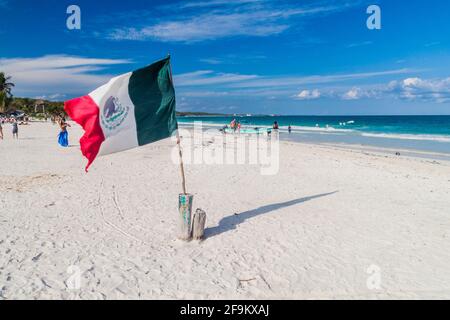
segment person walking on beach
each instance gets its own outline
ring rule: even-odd
[[[18,124],[16,119],[12,119],[12,127],[13,139],[18,139]]]
[[[275,121],[273,125],[273,129],[275,130],[279,130],[279,126],[277,121]]]
[[[237,128],[237,124],[236,119],[233,119],[230,124],[230,128],[234,131],[232,132],[236,132]]]
[[[61,130],[58,136],[58,142],[60,146],[64,147],[68,147],[69,145],[68,138],[68,134],[67,127],[71,127],[70,126],[69,124],[65,122],[64,118],[61,118],[59,125]]]
[[[290,126],[289,124],[288,129],[289,134],[291,134],[292,130],[291,124]]]

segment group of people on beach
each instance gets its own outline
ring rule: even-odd
[[[3,126],[6,124],[11,124],[12,129],[13,139],[18,139],[18,122],[14,117],[8,118],[3,117],[1,118],[0,119],[0,140],[3,140],[4,136],[3,135]]]
[[[53,124],[58,123],[60,130],[58,137],[58,143],[63,147],[68,147],[69,145],[67,128],[71,125],[67,123],[64,116],[55,116]],[[12,129],[13,139],[19,139],[19,121],[13,117],[8,118],[6,117],[0,117],[0,140],[4,140],[3,128],[6,124],[10,124]],[[28,124],[28,118],[26,122],[22,121],[20,124]]]
[[[236,132],[240,133],[241,128],[241,124],[239,120],[233,119],[230,123],[229,125],[225,125],[222,129],[219,130],[226,134],[226,131],[229,127],[235,134]],[[272,130],[273,130],[278,132],[280,128],[279,125],[280,124],[276,121],[273,122],[272,128],[267,131],[270,137]],[[288,127],[288,133],[291,134],[292,132],[292,128],[290,124]],[[256,130],[259,128],[255,128]]]
[[[221,128],[223,129],[220,129],[221,132],[226,133],[226,130],[230,128],[234,133],[238,132],[239,134],[241,127],[241,123],[235,119],[233,119],[230,123],[229,125],[226,125]]]
[[[272,128],[274,130],[279,130],[279,125],[277,121],[275,121]],[[288,127],[288,133],[291,134],[292,130],[292,128],[290,124]]]
[[[241,123],[235,119],[233,119],[230,124],[230,128],[235,132],[240,132],[241,127]]]

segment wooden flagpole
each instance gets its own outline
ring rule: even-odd
[[[183,159],[183,155],[181,145],[181,140],[178,129],[177,127],[176,135],[179,154],[180,160],[180,169],[181,173],[183,194],[179,194],[179,203],[178,232],[178,238],[183,240],[188,241],[192,239],[192,215],[193,195],[187,193],[185,173]],[[172,69],[171,64],[169,60],[170,79],[173,85]],[[168,54],[169,59],[170,59],[170,54]]]
[[[177,128],[176,134],[180,160],[180,168],[182,180],[182,186],[183,194],[185,195],[187,194],[186,185],[186,181],[184,167],[182,151],[181,146],[181,139],[179,134],[179,130]],[[173,80],[171,63],[169,60],[170,77],[173,86]],[[168,55],[168,56],[170,60],[170,52]]]
[[[180,167],[182,180],[182,184],[183,194],[187,195],[186,187],[186,183],[184,167],[182,152],[181,145],[181,141],[178,130],[177,131],[177,142],[179,151],[180,163]]]

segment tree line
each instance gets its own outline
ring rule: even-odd
[[[64,103],[38,99],[13,97],[12,90],[15,86],[12,80],[11,76],[7,76],[4,72],[0,72],[0,113],[4,113],[13,112],[17,110],[22,111],[29,115],[33,116],[38,114],[42,114],[44,110],[46,115],[55,115],[64,114]],[[45,109],[41,107],[35,109],[35,107],[38,102],[42,102],[45,107]]]

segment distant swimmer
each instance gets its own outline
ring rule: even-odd
[[[230,124],[230,127],[233,131],[234,133],[237,129],[237,123],[236,119],[233,119]]]
[[[279,130],[279,125],[277,121],[275,121],[273,125],[273,129],[275,130]]]

